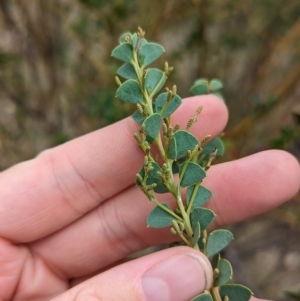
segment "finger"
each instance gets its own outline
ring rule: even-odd
[[[113,268],[97,276],[74,287],[65,293],[51,300],[54,301],[78,301],[93,300],[103,300],[120,301],[118,300],[138,301],[142,300],[149,301],[184,301],[189,300],[211,286],[213,277],[211,266],[207,258],[201,253],[186,247],[178,247],[155,253],[121,265]]]
[[[6,240],[0,238],[0,301],[12,300],[33,301],[49,300],[49,298],[63,292],[69,287],[69,283],[67,279],[60,279],[48,268],[46,263],[42,259],[37,256],[34,256],[26,246],[22,245],[17,246]]]
[[[58,232],[31,245],[32,249],[45,259],[49,266],[58,273],[62,273],[66,278],[77,277],[91,273],[136,251],[150,246],[174,241],[180,238],[171,234],[169,229],[154,229],[145,227],[147,216],[154,206],[143,195],[137,187],[133,187],[109,200],[73,224]],[[207,205],[217,213],[216,224],[221,226],[240,221],[267,211],[292,197],[299,189],[300,168],[295,158],[285,152],[272,150],[260,153],[238,160],[214,166],[209,170],[205,185],[212,190],[213,196]],[[165,195],[160,195],[159,199],[174,205],[174,201]],[[60,252],[54,252],[59,248]]]
[[[19,242],[27,242],[47,235],[63,227],[77,219],[98,205],[106,199],[121,191],[132,184],[134,178],[141,165],[143,154],[138,148],[137,144],[133,137],[133,133],[138,131],[138,127],[130,117],[113,125],[92,133],[50,150],[33,160],[18,165],[0,174],[1,189],[0,194],[0,236]],[[209,133],[215,136],[224,128],[227,120],[227,110],[223,102],[214,96],[205,96],[186,99],[174,116],[174,124],[179,123],[184,127],[190,117],[193,116],[198,106],[202,104],[204,108],[199,121],[192,129],[193,133],[202,138]]]
[[[297,160],[290,154],[286,152],[278,150],[270,150],[255,154],[239,160],[218,165],[218,166],[210,171],[208,177],[203,183],[213,190],[214,196],[209,206],[217,215],[215,227],[236,223],[263,213],[268,211],[291,199],[299,191],[300,185],[300,166]]]

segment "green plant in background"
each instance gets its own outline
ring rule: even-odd
[[[195,114],[181,130],[180,124],[172,125],[172,114],[177,110],[181,103],[181,99],[176,90],[176,86],[166,88],[166,92],[159,93],[173,69],[166,62],[163,70],[147,67],[164,53],[164,48],[158,44],[148,42],[144,37],[144,33],[140,28],[136,34],[126,33],[119,38],[120,44],[113,50],[112,56],[124,62],[116,73],[126,80],[122,83],[118,76],[116,80],[118,87],[116,95],[119,99],[136,105],[137,109],[132,118],[141,125],[139,133],[135,133],[134,136],[139,146],[145,154],[143,165],[136,175],[136,183],[151,202],[155,204],[155,208],[150,213],[147,220],[148,227],[159,228],[170,227],[171,232],[180,238],[176,245],[185,245],[201,251],[210,259],[214,272],[214,281],[211,289],[191,299],[195,301],[248,301],[253,293],[244,286],[230,283],[232,276],[232,267],[228,260],[221,258],[220,251],[224,249],[234,237],[229,230],[218,229],[208,233],[207,228],[214,221],[215,213],[211,210],[203,207],[208,201],[213,193],[201,184],[216,155],[222,155],[224,150],[221,140],[217,138],[210,141],[210,134],[199,140],[188,131],[197,119],[203,107],[198,108]],[[201,94],[214,93],[220,96],[219,91],[222,87],[222,83],[218,80],[198,79],[190,90],[194,94]],[[170,193],[174,200],[174,206],[160,202],[158,194]],[[182,189],[186,189],[185,194]]]
[[[287,292],[287,295],[292,298],[292,300],[296,301],[300,301],[300,291],[298,292]]]

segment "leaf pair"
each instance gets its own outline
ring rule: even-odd
[[[222,87],[223,89],[223,84],[220,80],[216,79],[212,79],[210,82],[206,79],[205,78],[201,78],[197,80],[196,80],[192,87],[191,86],[190,92],[194,95],[204,95],[209,94],[211,93],[216,95],[223,99],[223,97],[221,93],[219,91]]]
[[[112,56],[119,60],[120,60],[126,63],[133,63],[134,59],[134,52],[135,50],[139,58],[139,62],[141,67],[145,67],[152,63],[156,60],[165,52],[164,48],[160,45],[155,43],[149,43],[144,39],[140,39],[140,45],[139,49],[136,49],[139,43],[139,39],[135,33],[132,37],[131,34],[125,34],[120,40],[121,44],[115,48],[112,52]],[[129,38],[126,41],[125,37]]]
[[[251,297],[252,293],[249,289],[244,286],[236,284],[230,284],[220,287],[219,294],[223,301],[226,296],[229,298],[229,301],[248,301]],[[193,298],[191,301],[213,301],[213,299],[210,293],[203,293]]]

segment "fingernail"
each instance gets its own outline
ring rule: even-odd
[[[146,301],[184,301],[189,300],[198,294],[209,288],[212,282],[212,269],[208,260],[200,255],[192,253],[190,254],[180,254],[176,254],[154,265],[142,278],[141,284],[145,297]]]

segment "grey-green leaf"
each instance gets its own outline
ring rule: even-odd
[[[194,248],[197,244],[201,234],[201,230],[200,223],[198,222],[194,225],[193,230],[194,234],[193,239],[193,246]]]
[[[139,55],[142,66],[146,66],[150,64],[160,57],[164,52],[165,51],[163,47],[161,45],[154,43],[147,43],[140,48]]]
[[[137,79],[137,75],[131,63],[125,63],[117,70],[117,74],[126,79]]]
[[[150,212],[150,213],[147,219],[147,224],[149,227],[156,228],[162,228],[167,227],[172,225],[172,221],[175,220],[176,220],[173,216],[161,208],[157,206]],[[163,204],[165,207],[172,211],[172,210],[167,204]]]
[[[211,263],[213,270],[217,268],[218,268],[218,264],[219,264],[221,258],[220,253],[218,253],[214,255],[211,260]]]
[[[139,42],[139,48],[144,45],[147,44],[147,40],[143,38],[139,40],[139,39],[136,33],[134,33],[132,37],[132,42],[134,50],[137,46],[138,40]]]
[[[226,230],[221,229],[211,232],[208,238],[207,247],[207,257],[210,257],[218,253],[228,245],[233,238],[233,235],[230,231]]]
[[[200,224],[201,231],[205,230],[212,222],[213,221],[215,217],[215,213],[211,210],[206,208],[194,208],[191,213],[191,220],[192,226],[199,222]]]
[[[204,293],[202,294],[201,294],[197,296],[190,300],[191,301],[213,301],[213,300],[212,296],[208,293]]]
[[[161,179],[159,178],[157,174],[158,172],[162,173],[162,171],[159,165],[155,162],[150,162],[153,168],[154,169],[150,172],[146,181],[147,186],[148,185],[155,184],[153,183],[157,184],[161,183]],[[143,166],[139,172],[139,173],[142,177],[143,179],[145,175],[145,171]],[[140,181],[136,181],[137,186],[142,184],[138,182]]]
[[[201,78],[197,79],[194,83],[194,85],[203,84],[207,84],[208,86],[208,79],[206,78]]]
[[[144,121],[144,119],[140,112],[141,111],[136,110],[132,115],[132,117],[138,124],[142,125]]]
[[[157,185],[154,189],[155,192],[160,194],[167,193],[169,192],[168,188],[162,183],[157,183]]]
[[[145,119],[144,123],[145,127],[145,130],[148,136],[154,139],[156,138],[159,132],[162,120],[160,114],[156,113],[152,115]]]
[[[197,208],[202,206],[209,200],[212,195],[212,193],[210,190],[203,186],[199,186],[198,189],[197,188],[196,186],[191,186],[187,188],[186,198],[187,204],[188,206],[190,202],[192,197],[195,190],[196,188],[198,190],[195,192],[195,193],[192,209],[193,211],[193,208]]]
[[[217,154],[217,156],[222,156],[224,154],[225,148],[223,143],[221,139],[219,138],[215,138],[204,146],[201,153],[209,155],[216,147],[218,149]]]
[[[143,99],[143,95],[140,86],[137,81],[133,80],[130,79],[130,80],[125,81],[118,89],[116,93],[116,97],[126,102],[133,103],[135,104],[142,103]]]
[[[112,56],[115,57],[115,58],[125,62],[130,62],[133,60],[132,51],[132,46],[128,43],[123,43],[115,48],[112,53]]]
[[[209,87],[211,91],[215,92],[221,89],[222,87],[223,89],[223,85],[222,81],[221,81],[217,79],[212,79],[209,84]]]
[[[196,137],[186,131],[182,130],[178,130],[172,137],[169,146],[168,153],[168,157],[171,159],[175,160],[186,155],[187,151],[190,150],[192,151],[198,144],[198,141]]]
[[[137,33],[134,33],[132,36],[132,45],[134,49],[135,49],[137,45],[138,37]]]
[[[132,39],[132,36],[130,32],[125,32],[127,33],[122,34],[120,38],[119,37],[119,42],[122,43],[128,42],[126,40],[126,37],[130,38],[128,39]]]
[[[190,89],[190,92],[194,95],[201,95],[208,94],[208,83],[207,79],[198,79],[193,85]]]
[[[155,104],[156,112],[158,112],[161,114],[162,118],[165,118],[169,116],[176,111],[176,110],[180,105],[182,102],[181,98],[176,94],[177,95],[173,96],[171,100],[167,103],[168,97],[168,93],[166,92],[162,93],[156,98]]]
[[[227,285],[222,285],[219,289],[219,293],[222,299],[226,296],[228,296],[229,300],[232,301],[249,301],[253,292],[252,294],[251,290],[246,287],[242,285],[236,284],[225,284]]]
[[[228,281],[232,279],[232,273],[233,275],[232,267],[229,261],[225,259],[221,259],[218,264],[218,267],[219,273],[217,277],[214,282],[214,286],[217,287],[227,283]]]
[[[181,179],[180,184],[181,187],[186,187],[194,184],[206,177],[206,173],[204,169],[199,165],[193,162],[188,162],[185,170],[184,171],[185,164],[186,163],[182,163],[179,168],[179,173],[180,175],[184,172],[184,173]]]
[[[155,68],[149,68],[146,73],[145,78],[145,87],[150,95],[154,90],[157,93],[163,86],[164,85],[166,81],[166,77],[163,71],[160,70]]]

